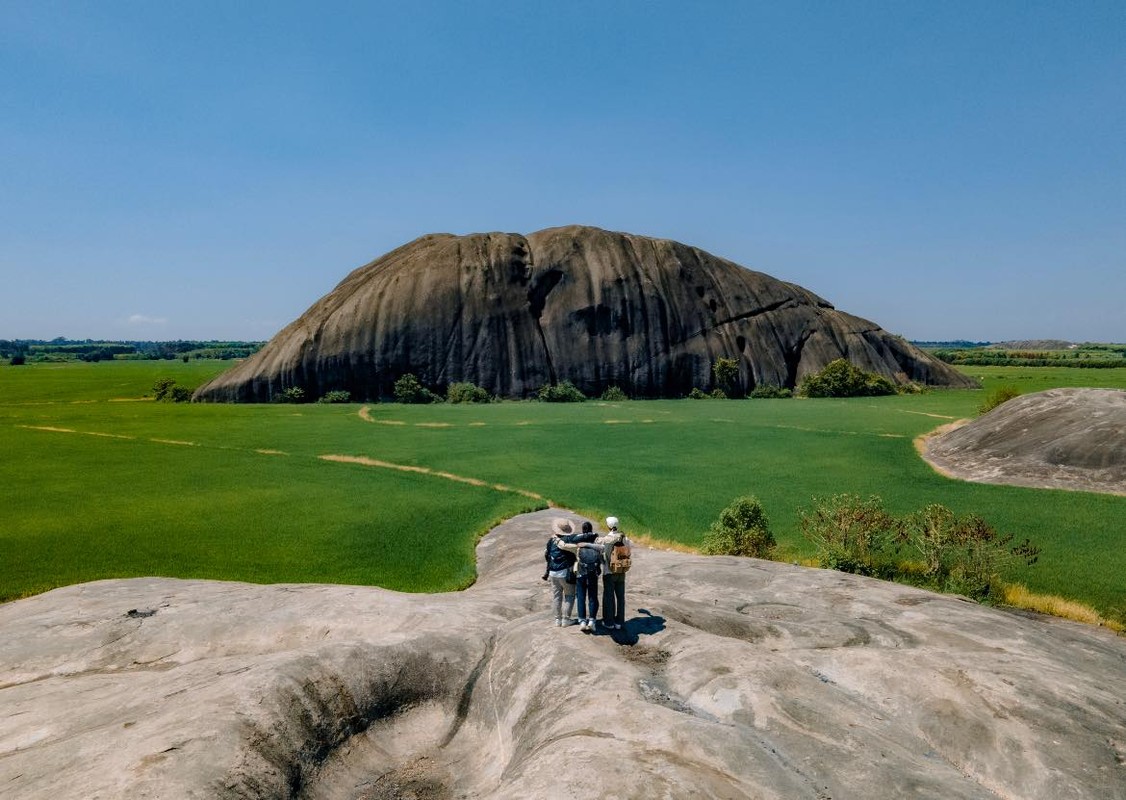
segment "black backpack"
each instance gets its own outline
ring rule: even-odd
[[[598,576],[601,574],[601,569],[603,558],[603,552],[601,547],[592,547],[580,546],[578,550],[578,569],[579,575],[583,577]]]

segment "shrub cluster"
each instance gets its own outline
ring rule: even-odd
[[[330,390],[323,395],[317,402],[321,403],[329,404],[346,403],[350,402],[351,398],[350,392],[346,390]]]
[[[305,402],[305,392],[303,388],[299,387],[290,387],[277,394],[274,398],[274,402],[297,404]]]
[[[739,497],[721,512],[720,516],[711,526],[703,541],[702,550],[705,554],[722,555],[735,555],[768,559],[775,546],[776,542],[761,504],[756,497]]]
[[[816,546],[818,562],[822,567],[923,585],[936,590],[962,594],[977,600],[1000,599],[999,571],[1019,559],[1030,565],[1037,561],[1040,551],[1027,540],[1014,546],[1012,535],[1002,535],[977,514],[958,516],[945,506],[933,504],[904,517],[895,517],[886,511],[880,498],[874,496],[864,500],[854,495],[842,494],[823,500],[816,500],[813,510],[801,509],[799,513],[803,535]]]
[[[448,385],[446,398],[449,403],[489,403],[492,399],[487,390],[470,382],[455,382]]]
[[[820,372],[804,377],[798,389],[799,395],[812,398],[877,396],[896,394],[896,387],[887,379],[882,376],[859,369],[846,359],[841,358],[830,362]]]
[[[697,387],[694,387],[688,394],[688,399],[728,399],[728,395],[722,389],[717,388],[708,394]]]
[[[583,393],[569,381],[564,381],[557,384],[546,384],[539,389],[537,396],[540,401],[547,402],[584,402],[587,398]]]
[[[153,386],[154,399],[163,402],[189,402],[193,392],[190,388],[177,384],[174,378],[167,377],[163,377],[156,380]]]
[[[753,399],[773,399],[790,398],[794,395],[790,388],[771,385],[758,385],[750,392],[749,397]]]
[[[600,399],[609,402],[619,402],[629,400],[628,395],[619,386],[609,386],[603,393]]]
[[[1009,400],[1013,399],[1021,394],[1017,388],[1012,386],[1004,386],[996,389],[989,393],[983,402],[978,408],[979,414],[984,414],[990,411]]]
[[[428,404],[441,399],[422,385],[414,374],[408,373],[397,379],[394,385],[393,392],[396,402],[407,404]]]

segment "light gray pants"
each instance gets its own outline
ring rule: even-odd
[[[553,593],[553,609],[555,618],[559,619],[563,617],[562,608],[565,599],[566,602],[566,617],[570,618],[573,613],[575,598],[575,585],[567,582],[566,578],[561,578],[551,577],[550,580]]]

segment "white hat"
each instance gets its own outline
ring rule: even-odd
[[[606,524],[609,529],[616,529],[619,523],[618,517],[611,516],[606,518]]]

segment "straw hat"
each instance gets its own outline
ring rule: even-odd
[[[552,531],[554,535],[564,536],[573,534],[577,531],[574,524],[569,518],[555,518],[552,522]]]

